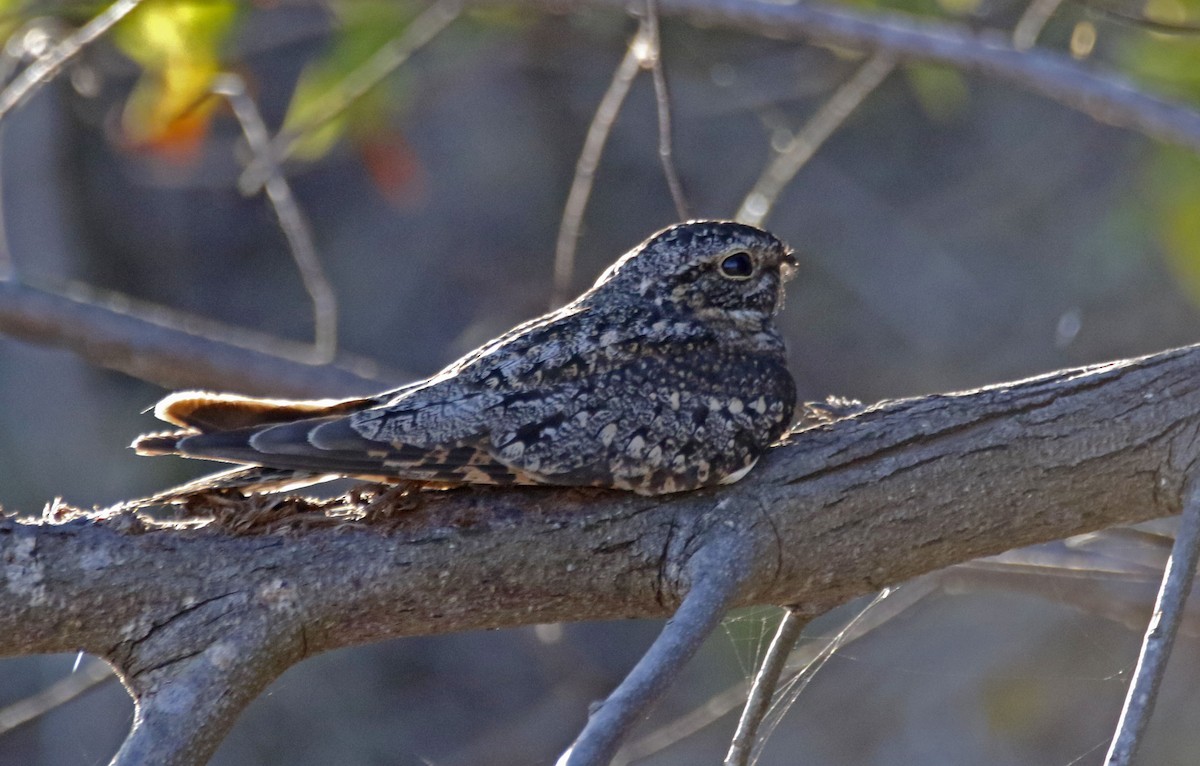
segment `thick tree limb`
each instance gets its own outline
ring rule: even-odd
[[[615,492],[539,489],[426,493],[422,508],[398,515],[389,523],[246,536],[211,528],[148,528],[128,514],[39,523],[0,520],[0,655],[85,650],[110,660],[140,703],[138,724],[119,764],[137,763],[144,742],[181,764],[198,763],[215,744],[245,702],[288,665],[324,650],[392,637],[562,621],[670,615],[687,592],[695,557],[733,543],[748,553],[729,560],[743,583],[735,603],[834,604],[934,569],[1006,549],[1179,512],[1185,478],[1194,471],[1200,427],[1200,346],[963,393],[882,403],[847,419],[796,433],[743,482],[728,488],[655,499]],[[186,743],[179,744],[178,710],[192,705]]]
[[[155,627],[143,640],[156,641],[156,633],[163,630],[167,651],[158,664],[138,667],[134,673],[123,673],[123,679],[137,703],[132,730],[112,762],[112,766],[171,765],[206,764],[242,710],[280,673],[301,657],[303,633],[288,629],[286,595],[265,613],[233,623],[218,618],[232,607],[235,612],[241,597],[232,594],[227,605],[215,607],[211,624],[188,620],[186,630],[209,628],[205,648],[194,654],[173,652],[172,623]],[[215,601],[197,606],[203,609]]]
[[[73,294],[60,294],[13,282],[0,281],[0,333],[15,339],[73,351],[90,362],[168,387],[216,388],[248,394],[305,397],[370,393],[398,380],[367,361],[344,356],[334,365],[315,365],[304,362],[312,347],[156,307],[77,288]]]

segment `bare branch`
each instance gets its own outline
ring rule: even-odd
[[[739,755],[743,760],[726,762],[729,766],[746,764],[754,766],[761,754],[766,742],[793,702],[831,658],[849,641],[863,634],[865,630],[859,628],[859,624],[881,603],[890,595],[890,588],[881,591],[831,638],[820,646],[783,685],[779,692],[758,720],[751,719],[750,723],[756,728],[761,727],[761,733],[756,739],[749,739],[750,750],[735,753],[731,747],[731,755]]]
[[[576,740],[558,762],[564,766],[603,766],[609,763],[630,731],[658,700],[718,624],[736,597],[749,571],[743,559],[752,553],[741,537],[730,537],[704,548],[688,561],[693,583],[680,606],[651,647],[613,693],[590,716],[587,724]]]
[[[295,200],[290,187],[279,166],[270,156],[271,148],[267,129],[257,106],[247,93],[242,77],[232,74],[221,74],[212,82],[212,92],[227,98],[242,129],[252,155],[263,159],[266,172],[265,191],[287,240],[304,286],[312,301],[314,317],[314,342],[308,361],[314,364],[326,364],[334,359],[337,348],[337,299],[319,258],[308,223]]]
[[[738,708],[746,705],[750,683],[740,682],[721,691],[700,706],[622,748],[614,760],[614,766],[625,766],[656,753],[697,732]],[[942,572],[911,580],[892,590],[887,600],[874,600],[868,609],[861,610],[835,631],[842,646],[856,641],[881,627],[935,590]],[[794,648],[786,658],[787,666],[801,668],[801,673],[828,650],[828,643],[814,641]],[[761,736],[753,744],[754,752],[760,751],[765,737]],[[820,611],[817,607],[812,609],[813,614]]]
[[[60,42],[48,53],[35,61],[24,70],[0,93],[0,121],[11,111],[21,104],[46,82],[54,78],[62,68],[86,46],[104,33],[138,6],[142,0],[117,0],[112,5]]]
[[[1138,661],[1117,728],[1105,762],[1110,766],[1131,766],[1149,722],[1183,612],[1184,605],[1193,583],[1200,554],[1200,478],[1193,473],[1184,499],[1182,519],[1164,574],[1152,617],[1147,627]]]
[[[121,673],[136,702],[133,728],[112,761],[112,766],[198,766],[207,763],[242,710],[303,652],[303,633],[287,630],[294,605],[287,603],[286,585],[278,583],[267,597],[279,599],[270,610],[236,623],[236,629],[214,634],[209,619],[236,611],[247,594],[235,592],[204,602],[187,605],[166,625],[156,626],[140,640],[149,647],[138,646]],[[204,642],[181,636],[183,630],[201,633]]]
[[[315,366],[305,362],[310,346],[183,314],[127,298],[77,286],[64,295],[13,282],[0,282],[0,333],[19,340],[70,350],[92,363],[168,387],[195,387],[235,391],[249,394],[304,397],[366,393],[400,381],[402,376],[359,358],[341,357],[336,365]]]
[[[91,660],[81,669],[72,673],[57,681],[42,691],[0,709],[0,736],[61,706],[101,684],[116,679],[108,664],[98,660]]]
[[[252,194],[265,184],[277,167],[294,153],[296,147],[305,135],[322,127],[343,113],[348,107],[375,87],[401,66],[417,51],[433,40],[461,14],[462,0],[438,0],[414,19],[400,36],[388,42],[349,75],[321,101],[317,108],[300,123],[278,133],[271,141],[268,150],[256,155],[244,171],[239,181],[239,188],[246,194]]]
[[[1102,72],[1059,53],[1038,49],[1023,51],[1014,47],[1006,33],[968,28],[963,25],[921,19],[907,15],[812,2],[794,3],[745,2],[741,0],[658,0],[663,14],[684,16],[706,24],[741,30],[774,38],[814,38],[858,49],[891,51],[901,59],[937,62],[1007,81],[1061,103],[1108,124],[1134,130],[1161,141],[1200,151],[1200,111],[1178,102],[1148,94],[1124,76]],[[524,0],[528,5],[577,8],[583,5],[624,10],[626,0],[580,0],[566,5],[559,0]],[[480,4],[515,4],[519,0],[473,0]]]
[[[772,159],[739,208],[735,219],[754,225],[761,225],[773,207],[783,189],[857,106],[886,79],[896,66],[897,57],[889,51],[878,51],[870,56],[850,79],[841,85],[804,126]]]
[[[1018,21],[1013,30],[1012,41],[1014,47],[1019,50],[1026,51],[1032,48],[1046,24],[1064,0],[1032,0]]]
[[[686,197],[673,157],[673,143],[670,96],[661,54],[661,39],[659,27],[659,15],[656,0],[646,0],[646,36],[648,47],[643,67],[649,67],[654,85],[659,133],[659,155],[669,189],[676,208],[678,219],[682,221],[691,218]]]
[[[610,132],[641,65],[647,25],[643,22],[631,40],[624,56],[615,71],[609,86],[598,105],[588,129],[582,149],[576,163],[575,172],[563,211],[556,243],[551,304],[553,308],[564,303],[571,289],[576,249],[584,212],[594,184],[595,173]]]
[[[791,653],[809,617],[795,609],[787,608],[752,684],[740,719],[724,762],[728,766],[746,766],[754,748],[759,726],[767,712],[774,695],[778,680]]]

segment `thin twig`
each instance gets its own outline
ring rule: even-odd
[[[138,6],[142,0],[117,0],[113,4],[76,31],[59,42],[51,51],[28,66],[0,94],[0,121],[13,109],[20,105],[42,85],[51,79],[75,56],[87,45],[103,34]]]
[[[693,583],[676,612],[655,641],[622,682],[592,715],[574,743],[557,762],[562,766],[604,766],[610,762],[630,730],[660,697],[717,625],[737,595],[750,567],[746,564],[748,557],[743,541],[737,537],[730,537],[695,554],[690,563]]]
[[[1129,78],[1076,62],[1068,55],[1041,49],[1021,51],[1011,46],[1011,33],[974,29],[965,25],[917,18],[909,15],[817,1],[792,3],[748,2],[741,0],[658,0],[663,15],[681,15],[698,22],[779,39],[817,39],[840,46],[866,50],[887,49],[904,59],[939,63],[1009,82],[1081,112],[1107,124],[1136,131],[1158,140],[1200,151],[1200,111],[1184,103],[1149,94]],[[624,0],[576,0],[568,6],[623,10],[627,4]],[[527,0],[522,5],[562,7],[561,0]],[[471,0],[478,5],[512,4],[514,0]]]
[[[1200,553],[1200,477],[1192,476],[1185,492],[1181,522],[1165,570],[1153,614],[1148,624],[1139,657],[1112,743],[1105,760],[1107,766],[1130,766],[1140,745],[1153,710],[1178,628],[1184,605],[1193,582]]]
[[[595,173],[612,127],[639,70],[646,36],[646,25],[644,20],[627,47],[626,53],[615,71],[609,86],[598,105],[588,129],[582,149],[576,163],[575,172],[562,215],[556,244],[551,305],[555,307],[563,303],[570,292],[577,244],[584,211],[594,184]]]
[[[664,725],[622,748],[614,760],[614,766],[631,763],[656,753],[711,724],[746,703],[749,683],[739,682],[714,695],[700,707]],[[861,611],[836,630],[842,636],[842,646],[856,641],[881,627],[939,588],[941,572],[937,572],[905,583],[902,587],[894,589],[887,600],[876,604],[868,611]],[[813,642],[795,648],[788,658],[789,665],[805,668],[824,651],[824,644]]]
[[[303,137],[341,115],[348,107],[375,87],[410,58],[417,51],[433,40],[461,14],[462,0],[438,0],[409,23],[402,34],[385,44],[325,95],[310,114],[300,123],[281,131],[270,141],[267,149],[256,155],[243,172],[239,181],[239,189],[246,194],[252,194],[264,185],[275,171],[276,167],[290,157]]]
[[[888,50],[879,50],[870,56],[849,79],[838,88],[795,136],[774,156],[742,203],[736,215],[736,219],[753,225],[761,225],[775,204],[782,190],[849,115],[896,68],[897,56]]]
[[[877,606],[885,601],[892,591],[885,589],[880,592],[834,635],[813,657],[803,664],[799,670],[787,680],[760,719],[758,725],[761,735],[750,741],[751,749],[742,763],[753,766],[761,755],[766,742],[793,702],[829,660],[844,644],[865,632],[860,625]],[[907,609],[913,601],[902,603],[902,609]],[[917,598],[923,597],[924,593],[918,593]],[[895,614],[894,609],[889,617]]]
[[[278,164],[267,160],[268,173],[264,189],[278,219],[305,288],[311,299],[314,313],[314,338],[311,362],[315,364],[329,363],[335,357],[337,348],[337,302],[336,295],[325,273],[312,238],[310,229]],[[268,157],[270,152],[269,135],[257,106],[247,93],[242,77],[231,74],[223,74],[213,80],[212,92],[225,97],[229,102],[240,124],[253,157]]]
[[[1011,82],[1113,125],[1133,129],[1157,139],[1200,151],[1200,110],[1149,94],[1125,76],[1097,71],[1095,67],[1082,65],[1066,55],[1043,50],[1019,51],[1011,45],[1008,34],[970,29],[965,26],[919,19],[897,13],[855,9],[849,6],[809,2],[789,4],[738,2],[734,0],[658,0],[664,13],[685,13],[694,18],[776,37],[813,37],[852,47],[889,50],[900,57],[937,62]]]
[[[16,278],[15,264],[9,248],[3,189],[3,178],[0,176],[0,282]],[[0,82],[7,83],[20,64],[27,48],[26,43],[14,44],[12,36],[0,49]],[[12,33],[24,37],[31,28],[37,28],[34,23]],[[4,127],[0,122],[0,156],[2,156]]]
[[[99,660],[91,660],[82,668],[60,679],[45,689],[39,692],[0,709],[0,736],[61,706],[100,684],[117,678],[111,668],[106,662]]]
[[[1016,49],[1024,51],[1033,47],[1039,34],[1064,0],[1032,0],[1018,21],[1014,28],[1012,39],[1013,45]]]
[[[645,18],[647,46],[642,66],[650,69],[654,86],[659,133],[659,154],[665,177],[680,220],[687,220],[691,218],[685,193],[673,157],[673,141],[670,96],[661,53],[661,41],[657,0],[646,0]]]
[[[764,658],[761,666],[753,681],[740,719],[724,762],[728,766],[746,766],[753,749],[759,727],[773,699],[779,677],[809,617],[792,608],[787,608]]]

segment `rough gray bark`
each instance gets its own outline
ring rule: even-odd
[[[128,514],[33,523],[11,517],[0,520],[0,655],[85,650],[110,660],[140,705],[134,731],[115,763],[199,764],[207,759],[244,705],[289,665],[322,651],[386,638],[552,622],[670,615],[703,569],[696,554],[737,543],[740,588],[734,604],[795,604],[814,612],[921,573],[1006,549],[1178,512],[1183,483],[1195,460],[1200,423],[1200,346],[963,393],[881,403],[855,416],[794,434],[742,482],[732,487],[656,499],[615,492],[548,489],[455,491],[429,494],[421,507],[391,523],[248,535],[213,529],[147,528]]]

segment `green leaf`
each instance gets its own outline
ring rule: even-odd
[[[932,120],[940,122],[949,121],[963,112],[967,107],[970,94],[965,78],[959,71],[945,66],[925,64],[908,64],[904,68],[907,79],[918,101],[925,112]]]
[[[185,157],[191,155],[205,134],[214,103],[209,94],[213,78],[221,71],[222,46],[238,14],[237,0],[147,0],[112,30],[115,44],[144,70],[126,105],[124,119],[126,134],[134,144],[148,146]]]
[[[293,150],[298,157],[314,159],[323,155],[350,130],[363,133],[370,133],[386,124],[397,100],[378,85],[362,95],[352,98],[347,90],[347,79],[385,46],[402,34],[419,9],[408,2],[370,2],[363,0],[342,0],[332,6],[341,23],[328,52],[305,68],[297,82],[284,123],[284,130],[295,132],[299,138]],[[404,82],[405,75],[397,74],[385,81],[393,85]]]
[[[1200,158],[1188,151],[1172,147],[1161,147],[1148,169],[1148,183],[1159,241],[1167,258],[1167,262],[1180,285],[1194,302],[1200,304],[1200,212]]]

